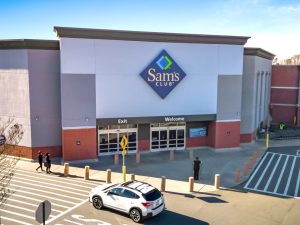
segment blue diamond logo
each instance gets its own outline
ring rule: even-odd
[[[186,75],[184,71],[180,68],[171,56],[164,50],[139,74],[152,88],[159,96],[163,99],[171,92]]]

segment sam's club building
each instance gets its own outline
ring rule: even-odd
[[[114,154],[121,151],[120,142],[123,135],[127,136],[129,142],[128,151],[134,153],[140,151],[155,151],[186,150],[203,146],[215,148],[226,148],[237,147],[244,142],[250,142],[254,139],[257,128],[265,122],[268,114],[269,88],[271,73],[271,62],[274,55],[259,48],[243,48],[249,37],[142,32],[72,28],[54,27],[60,41],[32,40],[0,40],[0,80],[4,95],[0,96],[0,115],[3,120],[13,115],[17,121],[24,125],[25,134],[17,153],[24,157],[33,158],[38,150],[48,151],[53,156],[62,157],[64,161],[94,159],[105,154]]]

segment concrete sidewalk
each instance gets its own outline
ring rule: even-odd
[[[131,172],[135,174],[137,180],[145,181],[150,183],[160,189],[161,176],[167,177],[166,187],[166,191],[184,193],[188,193],[189,187],[188,181],[189,177],[193,176],[193,160],[197,155],[202,162],[200,174],[200,180],[195,182],[195,186],[194,190],[198,192],[203,192],[214,191],[214,180],[215,174],[221,174],[221,187],[227,188],[231,188],[246,180],[253,169],[266,150],[265,146],[265,140],[261,140],[248,144],[242,144],[240,148],[228,149],[221,149],[215,150],[206,147],[192,150],[193,154],[189,151],[175,151],[174,160],[170,160],[170,154],[168,151],[162,152],[141,153],[141,162],[137,164],[135,158],[135,154],[126,155],[127,177],[129,181]],[[106,169],[112,169],[112,182],[122,182],[122,154],[120,156],[118,165],[114,165],[114,156],[100,156],[98,162],[70,162],[70,174],[73,179],[83,179],[84,175],[84,166],[89,165],[91,169],[90,174],[90,179],[101,182],[105,182],[106,178]],[[287,140],[273,141],[269,142],[269,147],[300,146],[300,140]],[[63,175],[63,166],[60,160],[53,159],[51,170],[57,175]],[[17,166],[22,169],[34,171],[38,163],[20,160]]]

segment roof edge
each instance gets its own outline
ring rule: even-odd
[[[30,39],[10,39],[6,40],[0,40],[0,49],[34,49],[53,50],[59,50],[59,41],[57,40],[48,40]]]
[[[261,57],[266,59],[273,60],[275,56],[275,55],[263,49],[259,48],[244,48],[244,55],[252,55]]]
[[[55,25],[54,30],[58,37],[80,38],[95,39],[119,40],[132,41],[162,42],[187,43],[198,43],[219,44],[223,44],[244,45],[250,37],[240,36],[213,35],[195,34],[171,33],[150,32],[134,31],[115,30],[97,29],[84,28],[62,27],[56,27]]]

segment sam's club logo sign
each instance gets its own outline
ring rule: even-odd
[[[175,87],[186,75],[185,73],[164,49],[140,74],[143,79],[147,82],[160,97],[164,99]]]

